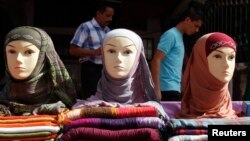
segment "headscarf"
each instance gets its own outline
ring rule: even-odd
[[[226,47],[231,48],[235,51],[236,51],[236,44],[234,40],[230,37],[222,33],[217,33],[212,35],[207,39],[206,44],[206,55],[207,57],[210,53],[218,48],[222,47]]]
[[[108,102],[131,103],[143,102],[150,101],[157,101],[156,94],[153,83],[151,75],[146,58],[145,59],[144,48],[142,41],[142,39],[134,32],[127,29],[114,29],[106,34],[106,35],[103,42],[103,47],[105,46],[106,42],[115,37],[123,37],[127,38],[133,42],[137,49],[136,59],[134,61],[132,68],[129,73],[125,78],[119,79],[112,78],[108,73],[105,67],[105,63],[103,63],[104,67],[102,73],[102,75],[98,83],[96,96],[97,95],[100,99],[102,99]],[[105,57],[103,57],[103,62],[105,62]]]
[[[68,106],[72,106],[76,100],[76,91],[70,76],[68,72],[63,63],[59,57],[55,49],[52,41],[49,35],[43,30],[35,27],[27,26],[20,26],[22,27],[17,27],[10,31],[6,36],[4,44],[4,51],[6,67],[7,63],[6,51],[5,51],[7,44],[13,41],[20,40],[26,41],[31,43],[35,45],[40,51],[38,61],[35,68],[31,74],[27,79],[23,80],[17,80],[12,77],[9,71],[8,66],[6,69],[6,85],[1,93],[1,97],[6,96],[6,100],[13,101],[25,104],[43,104],[55,102],[60,100]]]
[[[183,76],[182,89],[183,87],[183,97],[181,103],[181,112],[176,117],[183,118],[232,118],[237,117],[235,112],[232,107],[232,103],[228,86],[228,82],[226,83],[220,81],[213,76],[209,71],[207,57],[212,51],[218,48],[223,47],[227,47],[232,48],[236,51],[236,45],[233,39],[224,33],[215,32],[207,34],[199,38],[195,44]]]

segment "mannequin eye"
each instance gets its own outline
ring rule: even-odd
[[[26,56],[27,55],[31,55],[32,53],[36,53],[32,50],[29,50],[25,51]]]
[[[127,55],[128,55],[134,52],[130,51],[132,50],[127,50],[123,53]]]
[[[10,50],[7,50],[7,53],[13,54],[17,52],[16,51],[12,49],[8,49]]]
[[[115,53],[115,50],[111,49],[109,49],[108,52],[111,53]]]
[[[235,57],[235,55],[231,55],[227,58],[229,58],[229,60],[233,60]]]
[[[222,56],[218,54],[215,54],[214,57],[217,58],[222,58]]]

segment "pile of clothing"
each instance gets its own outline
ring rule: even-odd
[[[161,117],[160,119],[159,113],[155,107],[151,106],[140,106],[118,107],[111,107],[101,106],[99,107],[84,107],[73,109],[63,113],[62,117],[63,117],[65,123],[63,127],[61,136],[59,138],[60,141],[85,140],[99,140],[97,141],[107,140],[111,141],[113,140],[126,141],[130,140],[151,141],[160,141],[165,139],[162,135],[165,131],[165,122]]]
[[[240,117],[236,118],[209,118],[189,119],[170,119],[167,124],[168,131],[169,141],[173,141],[190,140],[200,140],[204,141],[208,140],[208,126],[211,125],[250,125],[250,117]]]
[[[58,120],[58,116],[52,115],[29,115],[27,116],[0,116],[0,140],[9,141],[17,140],[20,141],[30,141],[49,140],[55,140],[57,137],[60,130],[60,125]]]

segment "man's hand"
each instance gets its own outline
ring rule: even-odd
[[[97,49],[94,51],[95,56],[101,56],[102,54],[102,48],[101,47]]]
[[[159,89],[157,89],[157,98],[160,102],[161,101],[162,95],[161,94],[161,90]]]

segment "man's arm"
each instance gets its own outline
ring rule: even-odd
[[[74,56],[75,57],[91,56],[100,56],[101,54],[101,47],[95,50],[90,50],[82,48],[79,47],[73,44],[71,44],[69,50],[70,55]]]
[[[166,53],[161,52],[163,51],[157,50],[156,51],[154,54],[153,58],[151,62],[151,72],[153,81],[155,85],[155,89],[157,93],[157,97],[160,101],[161,99],[162,95],[161,97],[160,81],[160,63],[163,58],[164,58],[165,54]]]

